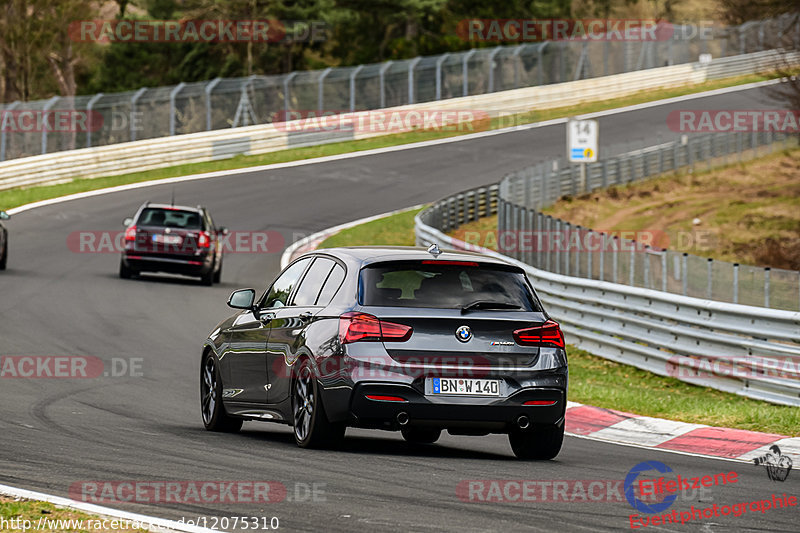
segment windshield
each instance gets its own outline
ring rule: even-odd
[[[498,309],[528,311],[541,311],[541,307],[532,295],[523,273],[476,263],[450,264],[431,264],[417,262],[407,263],[383,264],[361,270],[360,285],[360,300],[363,305],[374,306],[450,308],[463,309],[478,302],[492,302],[499,305],[482,304],[483,309]]]
[[[154,208],[145,208],[141,213],[138,221],[138,225],[186,229],[202,229],[202,219],[199,212],[193,211],[188,211],[176,209]]]

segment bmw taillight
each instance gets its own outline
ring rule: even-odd
[[[211,241],[209,233],[206,231],[204,231],[199,234],[198,239],[198,248],[210,248],[210,243]]]
[[[563,334],[558,323],[548,319],[544,324],[535,327],[520,329],[513,332],[513,336],[517,344],[525,346],[553,346],[563,348],[565,345]]]
[[[370,314],[355,312],[349,312],[340,316],[339,323],[339,337],[342,344],[366,341],[405,342],[411,337],[413,330],[410,326],[384,321]]]
[[[131,225],[133,226],[128,227],[125,232],[124,239],[127,242],[132,242],[136,240],[137,229],[135,225]]]

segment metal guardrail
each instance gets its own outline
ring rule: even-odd
[[[467,191],[440,201],[418,214],[415,220],[416,243],[423,246],[436,243],[444,247],[477,251],[501,258],[524,268],[551,315],[560,322],[569,342],[596,355],[666,376],[751,398],[800,407],[800,313],[718,302],[607,282],[567,276],[541,270],[515,259],[447,235],[442,230],[453,229],[475,217],[474,205],[494,206],[497,198],[497,186],[488,186]]]
[[[345,125],[331,130],[314,126],[313,122],[293,122],[232,128],[50,153],[0,162],[0,190],[16,187],[65,181],[78,177],[87,178],[109,176],[182,164],[215,160],[241,155],[256,155],[291,148],[375,137],[410,130],[406,129],[345,127],[349,123],[359,123],[358,116],[366,111],[340,115],[333,123]],[[604,77],[506,91],[502,92],[392,108],[379,111],[383,117],[424,112],[439,113],[438,129],[445,126],[445,110],[473,110],[499,119],[506,127],[515,125],[504,120],[509,115],[534,110],[575,105],[585,102],[625,96],[643,90],[681,86],[745,72],[753,73],[772,70],[789,60],[800,65],[800,53],[783,55],[773,50],[713,60],[709,63],[694,63],[655,68]],[[450,113],[449,125],[470,113]]]
[[[571,165],[564,160],[550,161],[509,174],[500,182],[498,208],[498,235],[503,237],[499,251],[539,268],[561,274],[623,284],[713,300],[787,310],[800,310],[800,271],[765,268],[717,260],[668,249],[668,237],[663,231],[651,230],[636,232],[636,239],[581,227],[544,214],[541,210],[564,196],[573,197],[610,186],[630,183],[680,169],[709,168],[754,157],[779,147],[797,146],[798,136],[767,132],[728,132],[689,137],[631,152],[586,165],[583,176],[579,165]],[[698,243],[714,236],[708,232],[681,232],[677,238]]]
[[[695,62],[702,53],[718,59],[764,51],[779,44],[772,41],[775,35],[800,43],[800,26],[790,14],[779,18],[750,22],[730,28],[715,28],[710,39],[695,27],[686,32],[683,26],[675,25],[673,38],[655,41],[548,41],[490,48],[478,48],[461,52],[343,68],[293,72],[285,75],[225,78],[117,93],[61,97],[29,102],[15,102],[0,106],[0,110],[14,113],[74,110],[86,111],[90,118],[89,127],[81,131],[61,132],[15,130],[4,125],[0,130],[0,161],[67,150],[282,121],[293,112],[340,112],[386,108],[572,81]],[[729,76],[752,72],[742,64],[740,72],[732,71]],[[712,68],[709,79],[715,78]]]

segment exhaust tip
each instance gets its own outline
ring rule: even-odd
[[[403,426],[407,425],[409,421],[409,417],[407,413],[405,412],[401,412],[397,414],[396,419],[399,425]]]
[[[527,429],[530,425],[530,421],[528,417],[524,415],[520,416],[519,416],[517,420],[517,424],[520,429]]]

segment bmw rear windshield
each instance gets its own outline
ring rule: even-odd
[[[486,308],[491,308],[493,303],[510,310],[542,312],[542,307],[532,292],[523,272],[510,267],[467,261],[454,261],[428,260],[381,263],[367,266],[360,272],[359,289],[359,300],[362,305],[373,306],[464,309],[479,302],[486,304]]]

